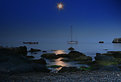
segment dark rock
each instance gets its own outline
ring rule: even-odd
[[[68,54],[58,54],[58,57],[68,57]]]
[[[84,54],[77,51],[71,51],[68,55],[68,61],[79,61],[80,64],[88,64],[92,62],[92,58],[89,56],[84,55]]]
[[[39,42],[23,42],[23,44],[39,44]]]
[[[19,47],[15,47],[7,48],[1,47],[0,49],[0,53],[12,54],[16,55],[14,54],[25,55],[23,56],[27,55],[27,47],[25,46],[21,46]]]
[[[62,59],[59,61],[68,62],[74,61],[74,60],[66,58]]]
[[[121,38],[116,38],[111,42],[114,43],[121,43]]]
[[[60,65],[52,65],[47,67],[51,68],[59,68],[63,66]]]
[[[79,69],[75,67],[62,67],[61,70],[57,71],[60,73],[67,72],[74,72],[79,71]]]
[[[33,60],[34,63],[37,63],[46,65],[47,64],[45,60],[45,59],[42,58],[38,60]]]
[[[118,63],[114,57],[113,56],[109,56],[101,54],[102,55],[96,55],[95,60],[95,62],[97,65],[104,66],[117,65]]]
[[[113,54],[121,54],[121,51],[109,51],[106,53]]]
[[[98,55],[100,54],[96,54],[95,60],[98,61],[115,61],[115,58],[112,56],[100,55],[102,54]]]
[[[96,53],[96,55],[101,55],[101,53]]]
[[[34,53],[32,54],[36,54],[38,53]]]
[[[109,65],[111,66],[103,66],[99,68],[99,71],[120,71],[120,70],[117,66],[113,65]]]
[[[73,47],[71,47],[69,48],[67,49],[71,51],[75,50]]]
[[[7,49],[7,52],[4,52],[0,50],[0,73],[20,73],[24,72],[22,73],[27,72],[37,72],[35,71],[44,72],[49,72],[49,71],[45,65],[44,64],[34,63],[26,57],[27,56],[21,55],[16,53],[16,55],[13,49],[12,47],[12,50],[9,50]],[[6,51],[5,49],[2,50]]]
[[[48,51],[41,51],[45,53]]]
[[[28,51],[31,52],[37,52],[42,50],[39,49],[34,49],[32,48]]]
[[[86,61],[91,60],[92,62],[92,58],[89,56],[81,56],[77,58],[74,59],[77,61]]]
[[[88,56],[81,56],[72,60],[77,61],[79,61],[80,64],[88,64],[92,63],[92,58]]]
[[[34,58],[34,56],[25,56],[28,58]]]
[[[71,58],[76,58],[82,56],[87,56],[85,55],[84,54],[77,51],[71,51],[70,53],[69,51],[68,57]]]
[[[59,58],[59,56],[53,53],[49,53],[41,55],[41,57],[48,59],[55,59]]]
[[[109,52],[102,54],[108,56],[112,56],[116,58],[121,58],[121,51],[107,51]]]
[[[81,66],[80,69],[82,71],[89,71],[93,69],[90,67]]]

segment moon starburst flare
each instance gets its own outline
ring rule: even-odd
[[[61,10],[65,7],[64,6],[63,3],[58,3],[57,6],[58,9]]]

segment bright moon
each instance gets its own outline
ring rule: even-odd
[[[63,9],[64,5],[62,3],[58,3],[57,6],[57,7],[59,10]]]

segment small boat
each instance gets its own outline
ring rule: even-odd
[[[104,43],[104,41],[99,41],[99,43]]]
[[[68,41],[68,44],[78,44],[78,41]]]
[[[39,42],[23,42],[23,44],[39,44]]]
[[[66,43],[71,44],[78,44],[78,41],[73,41],[72,38],[73,37],[72,34],[72,25],[71,28],[71,40]]]

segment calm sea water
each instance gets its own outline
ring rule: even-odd
[[[119,44],[114,44],[110,42],[108,43],[109,42],[102,44],[101,44],[97,42],[79,42],[79,44],[75,45],[70,45],[65,42],[39,42],[39,44],[35,44],[34,46],[34,44],[30,45],[28,44],[24,44],[21,42],[1,42],[1,46],[10,47],[25,46],[27,46],[28,50],[31,48],[39,49],[44,51],[48,51],[48,53],[53,53],[52,49],[53,50],[56,50],[56,53],[66,53],[70,52],[68,50],[68,48],[72,46],[73,48],[74,46],[75,50],[79,51],[87,55],[87,56],[91,56],[94,60],[94,58],[96,55],[96,53],[104,53],[108,51],[121,51],[121,46],[120,42]],[[59,61],[63,58],[61,58],[57,59],[52,61],[53,60],[46,60],[49,66],[50,65],[54,65],[69,66],[74,66],[78,67],[81,65],[77,64],[79,62],[68,62],[70,63],[61,61]],[[35,57],[34,59],[39,59],[41,58],[41,54],[44,54],[41,52],[37,52],[36,54],[30,53],[27,54],[30,55],[31,55]]]
[[[39,44],[34,44],[30,45],[28,44],[24,44],[21,42],[0,42],[0,45],[6,47],[12,47],[23,46],[27,46],[28,50],[31,48],[39,49],[42,50],[46,51],[57,50],[64,50],[67,54],[68,52],[68,48],[72,46],[73,48],[74,46],[75,50],[79,51],[89,56],[93,57],[97,54],[95,53],[104,53],[108,51],[121,51],[121,46],[120,42],[119,44],[114,44],[110,42],[109,42],[102,44],[101,44],[97,42],[80,42],[76,45],[70,45],[65,42],[39,42]]]

